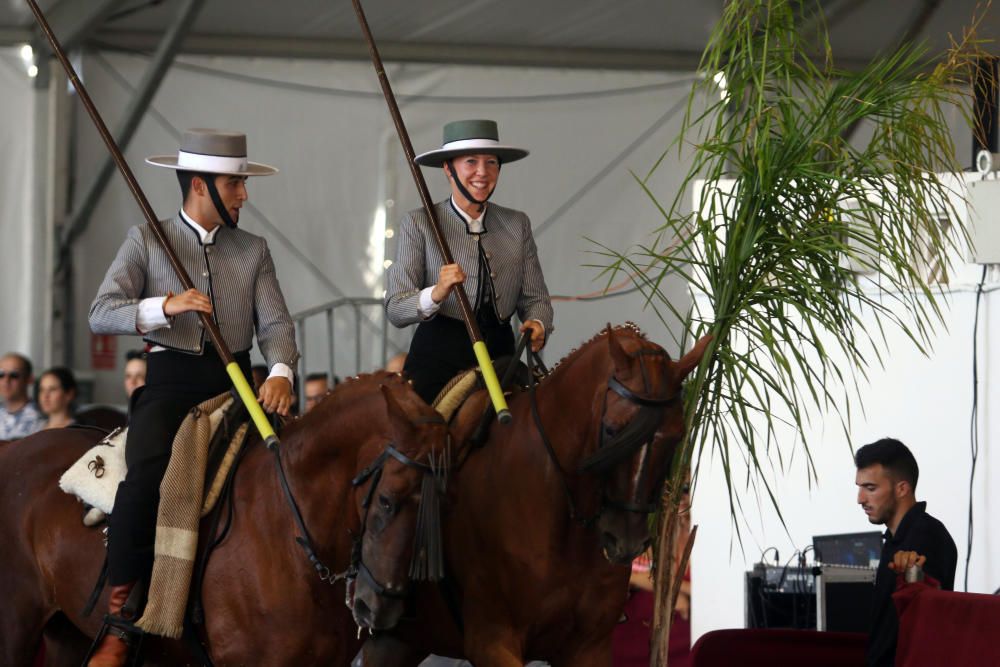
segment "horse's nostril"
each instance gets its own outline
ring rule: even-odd
[[[603,532],[602,536],[605,546],[612,546],[616,545],[618,540],[612,533],[608,532]]]
[[[354,615],[356,620],[369,622],[372,617],[371,611],[367,604],[362,600],[356,598],[354,606]]]

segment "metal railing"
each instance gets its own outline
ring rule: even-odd
[[[317,316],[325,316],[329,380],[331,387],[336,376],[336,344],[335,327],[338,311],[349,310],[353,313],[355,362],[354,375],[364,371],[362,348],[364,323],[380,331],[380,366],[384,366],[387,358],[389,324],[384,311],[382,299],[374,297],[344,297],[308,309],[292,315],[296,328],[300,355],[298,374],[300,379],[299,400],[300,411],[304,409],[305,379],[309,371],[307,366],[308,354],[306,328],[306,321]],[[378,311],[378,320],[364,317],[363,308],[377,307]]]

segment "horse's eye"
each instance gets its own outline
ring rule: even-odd
[[[384,494],[380,494],[378,498],[378,502],[380,509],[384,512],[388,513],[392,513],[394,508],[391,500]]]
[[[609,425],[604,425],[604,434],[608,437],[614,437],[618,430],[614,427]]]

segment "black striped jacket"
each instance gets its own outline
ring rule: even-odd
[[[525,213],[490,203],[487,207],[483,223],[486,231],[481,236],[481,242],[490,266],[499,318],[507,321],[516,311],[521,321],[536,319],[543,323],[548,338],[553,330],[553,311],[539,261],[529,218]],[[388,268],[385,307],[390,320],[397,328],[420,322],[419,294],[422,289],[436,284],[443,261],[423,208],[408,212],[400,224],[396,261]],[[472,303],[479,289],[479,258],[475,235],[468,232],[466,222],[454,211],[449,198],[435,205],[437,216],[454,258],[466,274],[465,289]],[[455,295],[451,294],[442,304],[438,312],[460,320],[461,315]]]
[[[269,368],[279,361],[293,368],[298,358],[294,328],[276,277],[275,268],[265,240],[242,230],[223,227],[216,232],[213,244],[203,245],[197,232],[176,216],[161,223],[168,240],[198,290],[209,296],[213,304],[213,315],[226,343],[234,353],[250,350],[256,329],[259,346]],[[150,297],[165,296],[169,290],[178,295],[184,290],[148,223],[130,229],[90,308],[89,321],[92,332],[99,334],[136,334],[136,317],[140,300]],[[196,312],[188,312],[174,317],[171,326],[146,333],[143,339],[155,345],[199,355],[209,339]]]

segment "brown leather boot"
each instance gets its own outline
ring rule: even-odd
[[[123,667],[128,657],[129,646],[116,628],[108,628],[108,632],[104,636],[88,663],[88,667]],[[111,587],[111,593],[109,603],[109,614],[114,615],[120,615],[122,608],[126,602],[130,593],[136,582]]]

